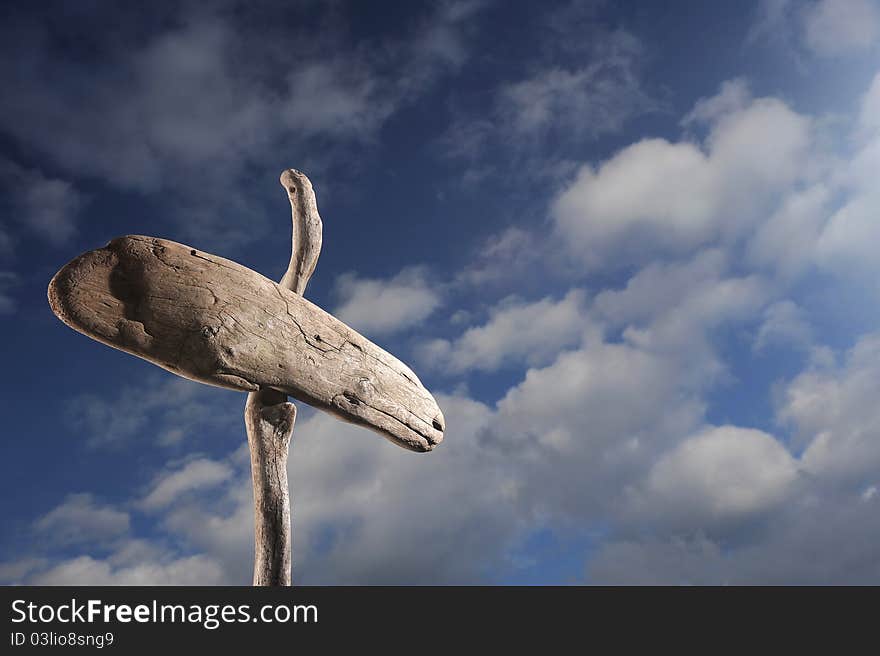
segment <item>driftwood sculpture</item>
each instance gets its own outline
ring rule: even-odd
[[[255,548],[254,585],[291,585],[290,507],[287,476],[288,449],[297,412],[288,395],[353,423],[368,427],[408,450],[430,452],[443,438],[445,420],[434,398],[405,364],[302,296],[317,263],[322,243],[322,225],[310,180],[297,170],[286,170],[280,178],[291,202],[293,225],[291,262],[279,284],[237,263],[169,240],[140,236],[114,238],[106,247],[85,253],[64,266],[49,283],[48,296],[52,311],[71,328],[112,347],[136,355],[180,376],[203,383],[247,392],[245,420],[251,457],[255,507]]]

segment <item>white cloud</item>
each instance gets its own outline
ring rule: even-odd
[[[722,250],[712,249],[697,252],[689,258],[668,263],[652,263],[642,268],[629,278],[622,289],[607,288],[596,295],[594,307],[603,318],[617,326],[655,322],[665,314],[684,315],[682,324],[694,324],[694,320],[703,317],[710,322],[717,313],[715,309],[725,307],[723,302],[716,304],[718,298],[716,287],[727,278],[729,266],[727,255]],[[684,305],[692,305],[693,311],[683,313]],[[705,321],[698,321],[695,325],[699,327]]]
[[[440,286],[429,280],[427,269],[419,268],[406,268],[390,279],[377,279],[359,278],[353,273],[343,274],[336,279],[335,292],[340,301],[333,314],[358,331],[370,335],[388,335],[419,325],[429,317],[441,304]]]
[[[727,571],[725,556],[720,546],[702,535],[691,539],[676,537],[666,540],[655,539],[619,541],[603,544],[588,564],[588,580],[592,583],[618,585],[699,585],[725,583]]]
[[[817,54],[828,56],[835,56],[863,52],[874,48],[880,35],[880,8],[874,0],[819,0],[808,5],[804,13],[804,36],[806,45]]]
[[[294,573],[300,583],[471,582],[482,579],[487,567],[513,572],[517,566],[509,549],[535,526],[613,521],[626,536],[626,518],[649,516],[659,533],[652,540],[606,541],[590,564],[591,581],[686,582],[836,580],[858,571],[811,530],[816,510],[802,504],[833,502],[816,489],[805,497],[791,496],[798,464],[769,434],[733,426],[699,429],[704,417],[699,384],[685,375],[688,352],[651,353],[628,343],[606,343],[595,335],[576,350],[561,354],[551,365],[534,369],[493,408],[464,398],[437,395],[448,423],[446,443],[430,456],[415,456],[321,413],[305,413],[298,422],[290,461],[294,517]],[[212,462],[221,477],[155,511],[166,536],[189,552],[200,554],[189,574],[174,566],[181,556],[162,551],[142,557],[144,567],[135,568],[133,555],[122,558],[122,546],[105,559],[84,555],[26,575],[28,581],[139,581],[248,582],[252,553],[252,500],[244,446],[225,459]],[[796,544],[809,544],[827,551],[826,571],[807,573],[803,558],[794,558],[775,571],[768,566]],[[864,534],[854,535],[848,552],[864,559],[873,524],[864,525]],[[752,527],[757,515],[780,528],[756,544]],[[644,564],[627,573],[613,564],[629,562],[625,554],[642,557]],[[730,550],[736,569],[713,556]],[[663,554],[679,563],[669,570],[660,569]],[[725,535],[745,534],[746,543],[728,543]],[[618,319],[627,316],[627,303],[615,304]],[[858,486],[853,497],[863,507],[864,484]],[[866,351],[858,361],[880,361]]]
[[[775,302],[764,310],[764,318],[754,339],[753,346],[755,351],[763,351],[772,346],[783,346],[796,349],[807,349],[813,345],[813,331],[802,308],[790,300]]]
[[[110,562],[87,556],[81,556],[62,561],[50,568],[39,572],[27,579],[29,585],[58,585],[153,586],[217,585],[224,582],[224,574],[215,562],[203,556],[184,557],[156,562],[149,561],[116,566]]]
[[[697,526],[708,527],[714,522],[767,511],[783,501],[791,491],[797,475],[797,463],[774,437],[761,431],[731,426],[708,427],[679,443],[673,450],[661,457],[651,469],[643,486],[634,493],[635,512],[644,517],[668,516],[691,527]]]
[[[5,106],[0,118],[11,132],[56,159],[59,164],[79,174],[94,175],[125,188],[150,190],[176,186],[183,170],[193,175],[210,165],[211,180],[224,179],[226,187],[247,163],[255,161],[268,145],[292,138],[296,143],[313,136],[368,139],[392,111],[408,100],[408,95],[465,59],[468,51],[460,33],[481,3],[444,3],[428,15],[410,39],[388,44],[373,57],[341,42],[330,30],[310,34],[302,27],[281,41],[277,32],[266,29],[256,32],[250,23],[232,24],[219,9],[184,6],[171,22],[174,27],[148,35],[122,49],[110,39],[106,46],[114,47],[113,68],[98,66],[80,67],[73,61],[59,60],[40,48],[45,42],[42,25],[23,52],[28,64],[8,75],[15,96]],[[70,101],[74,90],[90,100],[87,106]],[[279,67],[272,77],[252,73],[272,65]],[[422,49],[425,34],[436,47]],[[79,89],[63,81],[77,79]],[[225,191],[214,185],[212,193]],[[194,178],[204,185],[203,175]]]
[[[469,328],[453,341],[439,339],[424,343],[419,351],[426,366],[452,374],[473,370],[493,371],[506,364],[524,362],[529,365],[545,364],[564,348],[577,345],[587,326],[585,295],[581,290],[573,290],[557,301],[549,297],[531,303],[515,298],[509,298],[492,308],[485,324]]]
[[[199,458],[188,462],[180,468],[164,472],[155,479],[148,494],[141,500],[140,504],[145,510],[154,511],[166,507],[175,502],[183,495],[189,492],[207,489],[218,486],[232,477],[234,471],[225,463],[203,458]]]
[[[880,411],[875,400],[880,389],[880,335],[873,334],[862,337],[846,355],[844,362],[837,366],[821,367],[804,372],[785,387],[778,412],[780,419],[794,426],[798,445],[804,449],[801,459],[805,469],[814,475],[843,483],[856,483],[877,472],[880,464]]]
[[[636,254],[642,255],[658,246],[682,251],[707,240],[712,232],[711,217],[717,204],[716,181],[711,177],[706,158],[694,144],[672,144],[662,139],[649,139],[627,147],[595,171],[589,166],[582,167],[573,183],[559,197],[553,211],[558,229],[588,265],[599,266],[612,257],[628,257],[627,262]],[[650,235],[651,239],[635,239],[636,231]]]
[[[592,309],[610,328],[620,330],[625,343],[653,353],[661,353],[685,362],[679,375],[695,384],[704,385],[724,374],[725,366],[716,354],[713,345],[714,332],[719,328],[751,320],[772,296],[766,280],[756,275],[737,276],[731,273],[730,257],[722,250],[712,249],[698,252],[691,258],[666,264],[651,263],[631,277],[623,289],[607,289],[596,296]]]
[[[507,490],[509,474],[490,465],[482,442],[482,433],[492,420],[491,410],[481,403],[458,397],[437,395],[447,420],[447,433],[455,447],[437,450],[424,459],[386,444],[361,431],[347,430],[331,419],[316,414],[291,456],[291,472],[295,499],[299,499],[301,560],[304,582],[429,583],[474,581],[486,567],[505,562],[504,546],[519,529]],[[322,546],[321,534],[330,537]]]
[[[70,494],[64,502],[37,520],[34,527],[45,539],[51,539],[56,545],[98,541],[109,541],[128,532],[130,519],[127,513],[108,506],[102,506],[89,494]]]
[[[649,353],[626,344],[607,343],[597,339],[574,351],[564,352],[547,367],[529,369],[521,383],[510,389],[497,404],[493,418],[480,436],[489,468],[512,473],[505,487],[519,518],[534,531],[539,525],[556,527],[573,526],[588,527],[615,515],[615,508],[621,504],[624,490],[642,477],[652,462],[681,436],[689,434],[701,423],[704,407],[694,390],[680,373],[682,364],[672,357]]]
[[[880,524],[874,503],[880,454],[877,427],[880,423],[874,401],[880,388],[880,336],[868,335],[859,340],[841,363],[821,359],[780,389],[779,419],[795,430],[789,443],[797,458],[766,432],[733,427],[711,427],[680,443],[653,465],[650,475],[629,491],[630,526],[623,526],[618,538],[604,543],[588,564],[588,578],[593,583],[802,584],[857,584],[877,578],[876,542],[880,535]]]
[[[786,278],[792,278],[802,273],[815,263],[815,250],[818,239],[830,213],[831,191],[824,183],[818,183],[791,193],[767,219],[759,223],[755,232],[749,240],[746,253],[750,265],[763,270],[774,271]]]
[[[334,150],[370,142],[389,116],[425,91],[437,78],[460,67],[467,58],[471,19],[482,3],[444,3],[423,12],[423,20],[408,29],[405,37],[376,43],[353,42],[339,31],[332,7],[325,12],[319,30],[310,30],[296,15],[303,9],[294,5],[279,8],[294,27],[282,32],[266,24],[266,14],[241,6],[242,20],[232,21],[227,7],[186,4],[161,11],[149,30],[106,12],[92,21],[113,21],[115,30],[92,30],[89,50],[102,54],[92,62],[57,53],[51,20],[30,17],[6,24],[0,38],[0,72],[7,85],[6,100],[0,108],[0,126],[26,150],[44,158],[70,176],[98,179],[121,190],[163,194],[176,211],[171,217],[186,236],[207,245],[252,240],[265,228],[262,202],[253,194],[250,178],[255,168],[266,169],[268,151],[299,153],[301,167],[320,177]],[[69,210],[74,194],[58,184],[44,186],[35,219],[41,227],[56,229],[60,209]]]
[[[673,358],[655,355],[624,344],[599,342],[586,344],[579,350],[562,353],[549,367],[530,369],[521,383],[510,390],[498,404],[499,416],[494,435],[505,443],[527,442],[531,441],[568,454],[587,453],[612,445],[638,447],[639,439],[660,428],[655,422],[665,407],[667,420],[675,424],[682,399],[681,390],[667,383],[680,380]]]
[[[716,333],[745,324],[755,327],[754,342],[759,349],[781,338],[815,338],[794,300],[785,300],[771,275],[784,270],[792,278],[809,264],[829,206],[843,190],[864,194],[869,169],[864,156],[842,183],[809,179],[810,121],[774,99],[752,100],[737,82],[696,107],[686,128],[709,131],[702,143],[653,140],[623,150],[587,176],[592,189],[577,199],[577,222],[607,218],[587,230],[590,238],[610,235],[606,244],[571,240],[577,255],[586,249],[604,265],[627,248],[619,228],[646,247],[628,262],[640,264],[624,282],[598,291],[590,304],[581,290],[531,303],[512,301],[493,307],[484,325],[469,328],[442,347],[461,370],[497,368],[510,361],[529,366],[494,406],[459,395],[437,395],[448,423],[445,443],[429,456],[407,454],[364,430],[304,409],[297,423],[291,457],[295,578],[304,583],[437,583],[485,581],[488,573],[517,571],[511,552],[537,528],[560,533],[597,524],[607,533],[589,567],[592,580],[645,582],[836,581],[876,578],[876,544],[880,531],[872,489],[880,457],[873,400],[880,388],[880,337],[864,338],[842,364],[820,362],[781,388],[779,418],[793,426],[792,454],[768,432],[733,425],[707,426],[707,395],[725,367]],[[8,564],[9,577],[44,582],[248,582],[252,555],[252,503],[246,447],[223,456],[167,464],[132,511],[148,510],[158,537],[146,546],[119,529],[109,555]],[[179,382],[126,389],[109,401],[92,397],[80,403],[79,422],[106,443],[150,430],[165,444],[222,424],[240,431],[241,407],[210,389],[203,398],[195,385]],[[387,332],[428,320],[440,305],[440,294],[422,269],[408,269],[388,281],[348,277],[340,280],[341,315],[359,329]],[[787,229],[804,233],[805,260],[774,262],[774,249],[784,249]],[[498,265],[528,241],[512,231],[498,240]],[[667,155],[680,172],[657,181],[654,166]],[[128,511],[100,506],[88,497],[80,505],[126,516]],[[492,271],[474,267],[473,276],[492,280]],[[635,534],[645,525],[654,531],[649,539]],[[682,239],[663,237],[670,224]],[[580,213],[591,202],[596,212]]]
[[[438,395],[455,448],[438,449],[427,457],[419,457],[376,438],[366,430],[346,424],[323,413],[305,413],[297,422],[289,462],[293,516],[294,582],[306,584],[467,582],[475,580],[485,568],[503,560],[504,545],[517,530],[505,473],[490,466],[480,435],[492,419],[491,408],[464,398]],[[184,500],[169,507],[162,526],[177,539],[223,563],[227,581],[246,582],[250,577],[253,543],[253,502],[248,464],[243,464],[220,493],[212,495],[216,502]]]
[[[806,56],[837,57],[870,53],[875,48],[880,30],[880,8],[875,0],[762,0],[759,4],[755,19],[746,40],[749,45],[761,40],[780,45],[793,58],[803,73],[807,72]]]
[[[589,581],[599,583],[833,583],[865,581],[876,575],[874,548],[880,526],[870,509],[880,452],[874,448],[878,419],[872,401],[880,389],[877,335],[863,336],[841,364],[823,354],[827,349],[811,350],[809,369],[778,389],[778,419],[794,431],[788,443],[796,458],[774,437],[762,431],[729,426],[705,428],[686,441],[671,441],[670,451],[655,460],[649,473],[628,487],[627,502],[618,514],[618,537],[603,544],[588,564]],[[787,300],[767,306],[755,339],[766,344],[780,338],[795,339],[809,345],[815,337],[800,308]],[[640,296],[634,295],[631,303],[599,303],[601,294],[594,306],[620,321],[638,311]],[[658,276],[657,301],[642,295],[647,316],[667,300],[663,276]],[[705,276],[713,259],[704,255],[703,274],[691,269],[695,276]],[[817,525],[817,515],[827,519]],[[650,525],[650,538],[643,530]],[[665,276],[667,286],[674,276]]]
[[[25,557],[19,559],[0,563],[0,581],[8,585],[20,585],[22,580],[30,573],[37,570],[45,569],[48,563],[47,559],[43,558]]]
[[[701,534],[641,537],[605,542],[588,563],[588,578],[591,583],[603,584],[816,585],[862,585],[877,578],[876,544],[880,536],[880,518],[873,503],[866,503],[857,495],[838,495],[821,490],[785,504],[737,540],[725,540]]]
[[[859,126],[866,131],[880,131],[880,72],[874,77],[868,90],[863,98],[859,116]]]
[[[874,111],[880,102],[880,74],[874,78],[868,91],[862,99],[858,122],[854,130],[855,151],[851,158],[841,164],[840,183],[843,192],[843,201],[823,227],[815,246],[815,259],[823,266],[835,271],[844,273],[867,274],[868,280],[873,280],[878,272],[878,262],[871,245],[880,239],[880,223],[876,220],[880,211],[880,193],[876,185],[876,172],[880,164],[880,132]]]
[[[682,119],[681,124],[686,127],[696,124],[712,124],[721,117],[743,111],[752,102],[752,96],[747,80],[743,78],[736,78],[722,83],[719,92],[714,96],[699,99],[692,110]]]
[[[189,23],[160,35],[114,59],[124,76],[97,67],[87,74],[72,63],[60,65],[45,52],[31,48],[29,69],[40,72],[41,85],[10,73],[11,82],[16,91],[14,101],[6,105],[1,120],[19,138],[53,157],[58,164],[81,175],[98,176],[124,188],[157,189],[189,163],[237,161],[241,154],[261,143],[265,135],[258,125],[269,124],[264,96],[243,79],[236,79],[227,56],[233,36],[221,22],[207,20],[198,24]],[[59,76],[78,80],[89,98],[89,111],[69,111],[79,105],[68,98],[70,86],[57,83]]]
[[[824,267],[846,274],[856,274],[863,273],[871,280],[878,269],[875,249],[870,247],[880,239],[880,225],[877,221],[878,210],[880,210],[880,193],[869,192],[862,195],[855,195],[833,214],[823,230],[816,244],[816,258]]]
[[[596,168],[583,165],[574,181],[558,196],[552,210],[557,230],[572,254],[590,268],[626,265],[660,253],[680,254],[722,237],[733,238],[752,226],[773,198],[810,173],[808,158],[811,141],[811,122],[774,98],[754,99],[741,109],[727,99],[732,93],[729,87],[721,89],[721,99],[703,101],[691,118],[710,118],[710,131],[702,145],[686,141],[673,143],[663,139],[646,139],[625,148]]]

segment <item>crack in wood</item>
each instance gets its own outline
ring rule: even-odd
[[[435,400],[406,365],[301,296],[313,271],[321,248],[321,222],[310,181],[303,174],[289,169],[282,174],[282,184],[297,191],[289,194],[293,224],[291,260],[280,284],[236,263],[174,242],[140,235],[116,238],[106,246],[75,258],[57,273],[48,287],[49,302],[56,315],[72,328],[108,345],[141,357],[181,376],[210,384],[249,392],[245,410],[255,495],[255,585],[289,585],[291,581],[290,529],[286,458],[297,412],[288,395],[346,420],[372,429],[401,446],[416,451],[429,451],[443,439],[444,420]]]

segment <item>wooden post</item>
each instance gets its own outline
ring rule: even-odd
[[[253,582],[255,586],[292,586],[291,514],[287,468],[289,448],[296,417],[296,408],[283,393],[270,389],[249,393],[245,407],[245,421],[251,458],[255,517],[255,550]],[[291,256],[289,266],[281,281],[280,285],[302,296],[315,268],[322,244],[322,225],[311,183],[305,175],[291,168],[283,173],[280,180],[287,192],[291,205],[293,227]]]
[[[321,251],[322,227],[312,186],[304,174],[290,169],[280,176],[291,202],[293,226],[291,263],[279,284],[235,262],[175,242],[154,237],[131,235],[117,238],[68,262],[49,282],[48,299],[54,314],[70,327],[102,343],[148,361],[174,374],[203,383],[249,393],[244,412],[251,456],[255,509],[255,585],[291,585],[290,505],[286,463],[297,410],[287,395],[344,420],[373,430],[399,446],[415,452],[429,452],[442,442],[446,426],[439,404],[407,365],[302,296]]]

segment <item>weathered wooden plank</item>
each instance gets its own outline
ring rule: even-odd
[[[106,247],[85,253],[62,268],[51,281],[48,292],[51,308],[62,321],[89,337],[152,362],[180,376],[208,384],[244,391],[274,389],[334,414],[344,420],[369,427],[407,449],[428,452],[442,440],[446,422],[435,400],[406,365],[313,303],[238,263],[171,241],[145,236],[126,236],[112,240]]]

